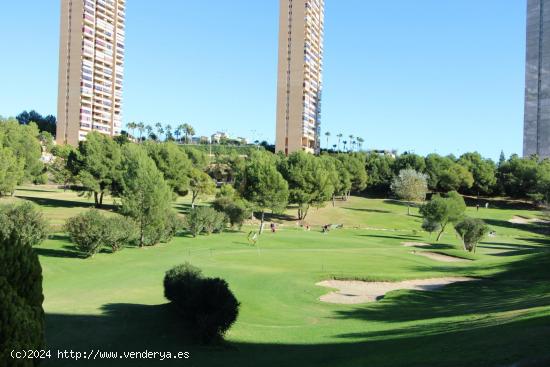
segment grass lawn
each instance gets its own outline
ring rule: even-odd
[[[45,366],[101,365],[108,366],[316,366],[510,366],[518,362],[534,366],[550,365],[550,243],[543,224],[513,224],[507,221],[514,216],[538,217],[537,211],[509,209],[468,209],[468,215],[485,219],[497,234],[481,243],[476,254],[465,254],[450,227],[437,245],[434,237],[419,230],[421,221],[416,209],[408,217],[406,207],[393,201],[353,197],[348,201],[310,211],[308,222],[314,227],[309,232],[295,227],[294,210],[277,219],[281,224],[279,232],[263,234],[258,247],[250,247],[245,239],[247,230],[194,238],[182,236],[167,244],[145,249],[129,248],[115,254],[101,253],[90,259],[81,259],[66,236],[61,231],[36,249],[43,267],[47,342],[49,348],[82,351],[97,349],[108,351],[190,351],[190,360],[124,360],[80,361],[52,359]],[[179,323],[163,296],[162,280],[166,269],[186,261],[200,267],[207,275],[225,278],[242,305],[238,319],[221,346],[199,346],[189,341],[186,326]],[[436,292],[394,291],[378,302],[360,305],[339,305],[320,302],[318,298],[331,290],[314,285],[319,281],[334,277],[373,280],[419,279],[446,276],[478,276],[480,281],[452,284]],[[91,207],[91,202],[73,193],[48,187],[26,186],[17,191],[15,200],[28,199],[40,205],[51,222],[58,229],[66,218]],[[400,245],[404,241],[429,242],[428,250],[467,258],[474,261],[446,263],[411,254],[412,248]],[[343,223],[345,228],[322,235],[318,226],[329,223]],[[189,202],[184,198],[173,205],[184,212]]]

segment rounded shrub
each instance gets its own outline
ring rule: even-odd
[[[227,282],[220,278],[205,278],[199,284],[198,293],[195,294],[194,303],[197,311],[194,316],[197,329],[201,338],[207,342],[223,336],[229,329],[237,319],[240,304],[234,295],[231,291]]]
[[[138,236],[138,230],[134,221],[125,217],[118,215],[106,217],[96,210],[90,210],[68,219],[65,224],[65,229],[69,234],[72,242],[76,243],[76,247],[88,257],[92,256],[101,250],[102,245],[108,248],[113,252],[120,250],[123,246],[131,244],[137,240]]]
[[[234,199],[230,197],[222,196],[215,200],[213,204],[213,208],[218,211],[225,213],[230,223],[231,227],[240,229],[244,223],[245,220],[251,216],[252,209],[247,206],[245,201],[241,199]]]
[[[194,237],[201,233],[209,234],[221,232],[226,228],[227,218],[225,214],[210,207],[197,207],[189,212],[185,219],[185,226],[187,229]]]
[[[237,319],[240,304],[230,289],[226,281],[219,278],[206,278],[202,276],[201,270],[187,263],[175,267],[167,272],[164,279],[164,296],[175,305],[184,320],[190,324],[197,335],[204,342],[211,342],[222,337]]]
[[[104,231],[102,244],[111,249],[111,252],[116,252],[126,245],[132,244],[137,241],[138,236],[139,236],[137,227],[134,221],[128,218],[118,215],[110,217],[103,217]]]
[[[8,205],[0,207],[0,239],[8,240],[18,244],[32,246],[37,245],[47,238],[48,234],[48,225],[41,212],[37,209],[35,205],[29,202],[18,205]]]
[[[96,210],[90,210],[68,219],[65,224],[65,229],[69,234],[72,242],[76,243],[76,247],[88,257],[93,255],[99,251],[105,236],[105,230],[104,226],[105,222],[102,215]]]
[[[182,218],[179,217],[177,213],[172,210],[167,212],[164,225],[164,229],[161,241],[165,243],[169,242],[182,230],[184,226],[184,222]]]
[[[201,270],[187,262],[177,266],[167,271],[164,280],[164,294],[167,299],[174,302],[184,304],[183,300],[192,294],[192,288],[203,279]]]

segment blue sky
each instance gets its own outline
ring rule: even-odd
[[[323,131],[364,137],[367,148],[407,150],[422,154],[433,152],[444,154],[476,150],[489,157],[497,158],[502,149],[506,154],[521,153],[522,136],[525,44],[525,0],[520,0],[326,0],[323,120]],[[274,141],[277,61],[278,0],[213,0],[209,1],[173,0],[154,1],[130,0],[127,7],[127,31],[123,121],[143,121],[147,123],[191,123],[199,134],[209,134],[217,130],[254,139]],[[0,115],[15,115],[25,109],[35,109],[44,114],[56,114],[59,20],[59,0],[5,1],[0,16],[3,31],[0,35]]]

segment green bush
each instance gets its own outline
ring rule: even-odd
[[[0,209],[0,352],[0,366],[33,366],[35,362],[31,359],[13,360],[9,354],[12,349],[40,349],[44,347],[44,314],[42,306],[43,299],[42,284],[42,269],[37,255],[31,246],[40,244],[46,237],[46,224],[41,215],[30,202],[17,206],[8,206]]]
[[[41,212],[37,209],[35,205],[29,202],[24,202],[23,204],[17,205],[6,205],[0,207],[0,240],[4,240],[23,245],[32,246],[37,245],[47,238],[48,232],[48,225]]]
[[[218,278],[203,278],[200,269],[186,263],[169,270],[164,277],[165,297],[177,307],[184,320],[191,324],[197,335],[204,342],[211,342],[222,337],[237,319],[240,304],[234,296],[225,280]]]
[[[466,217],[455,225],[455,229],[463,241],[464,249],[470,252],[475,251],[478,244],[488,232],[488,227],[482,219]]]
[[[230,223],[231,227],[241,228],[247,218],[251,217],[252,210],[246,203],[243,199],[235,199],[225,196],[220,196],[215,200],[213,204],[213,208],[218,211],[225,213]]]
[[[199,268],[194,266],[187,262],[177,266],[167,271],[164,280],[164,297],[181,305],[182,312],[187,314],[188,310],[182,309],[185,304],[184,299],[191,296],[192,290],[201,279],[202,281],[202,272]]]
[[[47,173],[43,173],[34,177],[33,182],[36,185],[40,185],[47,184],[48,182],[48,177]]]
[[[167,213],[164,225],[164,229],[161,241],[165,243],[170,242],[177,234],[180,231],[184,228],[184,221],[173,211],[171,210]]]
[[[138,232],[136,224],[132,220],[121,216],[117,215],[110,217],[103,217],[104,228],[103,241],[103,245],[110,248],[112,252],[116,252],[126,245],[133,244],[138,239]]]
[[[114,216],[106,217],[96,210],[91,210],[68,219],[65,225],[65,230],[69,233],[71,240],[86,257],[90,257],[100,251],[102,246],[108,247],[112,252],[116,252],[125,245],[128,245],[137,240],[138,236],[137,228],[134,222],[121,216]]]
[[[208,235],[215,232],[222,232],[226,225],[227,219],[224,213],[222,213],[210,207],[197,207],[188,214],[185,219],[185,225],[188,231],[195,237],[200,233],[204,233]]]
[[[79,250],[84,253],[87,257],[92,256],[99,251],[104,239],[104,222],[103,217],[97,210],[91,210],[68,219],[65,224],[65,229],[69,234],[72,242],[74,242]]]

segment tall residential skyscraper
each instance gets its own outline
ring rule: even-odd
[[[122,85],[124,66],[125,10],[125,0],[61,0],[61,17],[57,128],[56,142],[76,145],[92,130],[112,136],[120,134],[121,128]]]
[[[523,155],[527,156],[538,154],[541,158],[550,157],[550,0],[527,0],[527,43],[526,66],[525,105]]]
[[[276,139],[276,150],[288,154],[298,150],[302,150],[312,153],[318,153],[320,148],[320,126],[321,108],[324,24],[324,0],[280,0],[280,13],[278,75]]]

